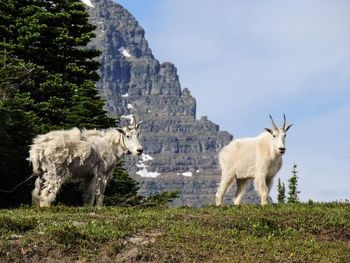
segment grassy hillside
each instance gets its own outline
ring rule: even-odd
[[[208,207],[199,209],[183,208],[122,208],[106,207],[101,209],[85,208],[56,207],[45,209],[36,209],[28,207],[11,210],[0,210],[0,262],[133,262],[145,262],[149,261],[164,262],[350,262],[350,204],[333,204],[304,204],[287,206],[272,206]]]

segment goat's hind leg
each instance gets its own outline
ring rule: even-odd
[[[95,180],[92,180],[92,181],[84,183],[85,184],[81,187],[83,191],[84,205],[85,206],[93,206],[95,202],[95,193],[96,185]]]
[[[238,179],[236,180],[237,184],[237,188],[236,191],[234,195],[234,203],[235,205],[239,205],[241,204],[241,200],[245,193],[248,181],[248,179]]]
[[[91,179],[86,181],[83,184],[82,182],[81,188],[83,191],[84,202],[84,206],[94,206],[96,199],[96,194],[97,184],[98,180],[96,175],[94,174]]]
[[[219,187],[218,188],[216,195],[216,206],[218,206],[222,205],[223,196],[227,191],[232,184],[233,184],[235,177],[234,175],[228,172],[223,172]]]

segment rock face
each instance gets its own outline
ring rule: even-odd
[[[110,115],[121,115],[127,121],[131,114],[136,115],[138,120],[142,120],[141,130],[141,140],[146,153],[140,158],[126,157],[126,167],[130,174],[140,182],[140,194],[149,195],[166,191],[181,191],[180,197],[172,203],[176,206],[184,205],[196,207],[214,203],[215,194],[220,177],[217,155],[220,148],[232,141],[232,135],[224,131],[220,131],[218,126],[205,117],[196,120],[196,101],[188,89],[182,89],[179,80],[176,67],[170,62],[160,63],[154,57],[144,36],[145,32],[132,15],[120,5],[109,0],[91,1],[95,8],[88,8],[91,23],[97,26],[96,37],[90,45],[102,50],[101,60],[100,80],[98,84],[99,94],[106,99],[106,106]],[[253,191],[248,191],[245,201],[254,202],[259,200]]]

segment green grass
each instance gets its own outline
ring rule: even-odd
[[[252,205],[243,206],[207,207],[198,209],[186,208],[127,208],[105,207],[100,209],[94,208],[77,208],[60,206],[44,209],[26,207],[10,210],[0,210],[0,262],[74,262],[78,261],[89,262],[136,262],[140,261],[175,262],[350,262],[350,204],[331,203],[321,204],[276,205],[264,207]]]

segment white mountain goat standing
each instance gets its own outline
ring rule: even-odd
[[[285,143],[286,133],[292,125],[286,126],[286,119],[284,114],[284,122],[281,128],[277,128],[271,116],[272,125],[272,129],[264,128],[268,132],[264,132],[258,136],[253,138],[242,138],[233,141],[222,149],[219,154],[219,161],[222,171],[222,178],[216,196],[216,205],[222,205],[223,196],[236,180],[237,183],[237,189],[234,195],[234,204],[240,204],[245,191],[249,179],[254,179],[255,183],[255,188],[260,196],[262,205],[268,204],[268,196],[272,187],[273,179],[282,166],[282,155],[286,152]]]
[[[28,160],[32,163],[34,173],[37,177],[32,195],[33,205],[40,206],[50,206],[55,199],[58,192],[63,184],[68,182],[79,183],[84,193],[84,205],[91,206],[103,206],[104,193],[107,182],[111,177],[117,161],[125,154],[142,155],[143,149],[138,140],[139,134],[138,130],[140,123],[136,124],[136,120],[133,116],[133,125],[122,128],[112,128],[105,130],[79,130],[77,127],[70,130],[62,130],[52,131],[46,134],[37,136],[34,140],[30,148]]]

